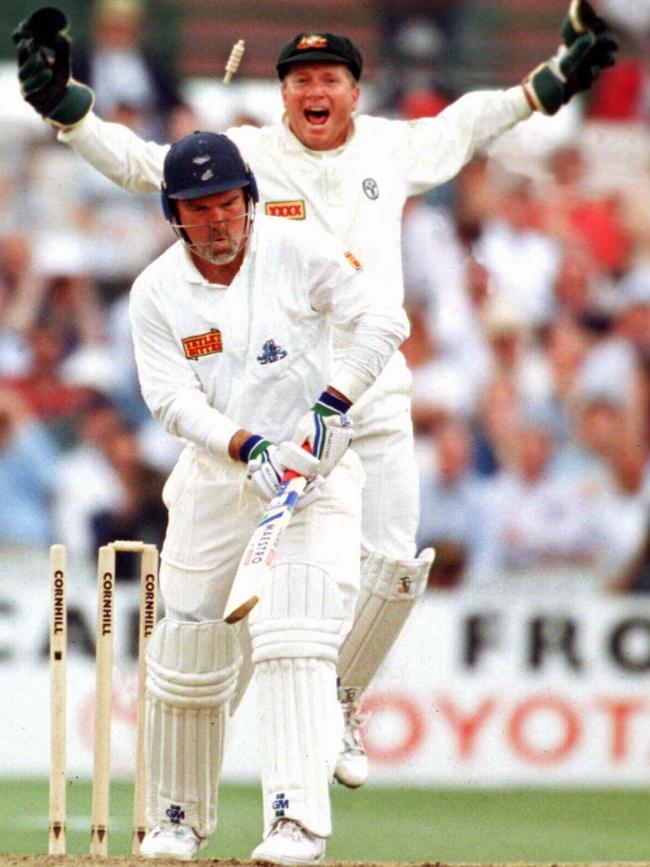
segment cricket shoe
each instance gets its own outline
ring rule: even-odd
[[[183,861],[188,861],[209,841],[200,839],[192,828],[186,825],[163,821],[146,834],[140,846],[140,855],[148,859],[161,858],[166,858]]]
[[[269,862],[273,864],[288,865],[306,865],[315,864],[321,861],[325,853],[325,838],[314,835],[305,829],[296,821],[289,819],[279,819],[274,825],[268,836],[252,851],[251,859]]]
[[[334,771],[334,778],[340,783],[350,788],[357,788],[361,786],[367,781],[368,773],[368,761],[361,737],[361,729],[368,717],[359,713],[358,705],[354,702],[341,701],[344,720],[344,727],[342,747],[337,759]]]

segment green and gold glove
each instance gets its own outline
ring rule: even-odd
[[[577,93],[588,90],[604,69],[614,65],[618,46],[608,29],[606,22],[597,15],[586,0],[573,0],[562,26],[563,43],[551,59],[537,67],[522,83],[529,102],[533,108],[549,115],[554,114]]]
[[[20,86],[23,97],[44,118],[58,127],[69,128],[80,122],[90,111],[94,102],[94,93],[90,88],[72,78],[70,59],[70,40],[67,34],[68,23],[65,14],[54,7],[45,7],[36,11],[15,30],[12,38],[16,45]]]

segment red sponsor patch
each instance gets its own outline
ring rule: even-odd
[[[272,216],[278,216],[296,220],[301,220],[305,219],[305,204],[304,200],[287,201],[269,202],[265,203],[265,214]]]
[[[344,253],[344,256],[355,270],[362,270],[362,265],[358,259],[354,255],[352,252],[349,251]]]
[[[297,50],[319,49],[327,47],[327,38],[321,35],[313,34],[311,35],[306,35],[302,37],[296,47]]]
[[[183,338],[182,342],[186,358],[193,359],[212,354],[223,352],[222,335],[218,329],[212,329],[206,333]]]

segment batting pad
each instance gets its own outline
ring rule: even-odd
[[[146,748],[148,791],[147,818],[151,828],[162,821],[182,822],[192,827],[201,838],[209,837],[215,829],[218,789],[227,725],[229,700],[237,683],[240,655],[236,635],[231,626],[220,621],[184,622],[164,618],[155,627],[147,649],[147,699]]]
[[[293,818],[315,835],[326,837],[331,833],[331,816],[328,790],[342,734],[342,717],[336,691],[336,659],[345,621],[337,585],[323,570],[311,564],[280,564],[273,570],[267,591],[251,615],[251,631],[259,707],[261,763],[265,837],[278,817]]]
[[[252,647],[248,623],[248,619],[245,618],[231,625],[236,634],[241,652],[241,660],[236,687],[229,703],[229,713],[232,718],[245,694],[250,682],[253,673],[252,656]]]
[[[361,584],[353,624],[340,649],[338,669],[344,701],[356,702],[374,676],[397,638],[417,599],[426,589],[429,571],[435,555],[432,548],[422,550],[416,559],[394,560],[377,553],[370,553],[362,565]]]

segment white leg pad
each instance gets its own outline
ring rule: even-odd
[[[237,683],[240,655],[236,634],[231,626],[220,621],[186,622],[164,618],[156,625],[147,648],[147,704],[146,749],[148,788],[147,818],[151,827],[163,821],[181,822],[192,827],[200,838],[209,837],[215,829],[218,789],[227,726],[229,701]]]
[[[434,549],[428,548],[422,551],[416,559],[394,560],[377,553],[369,554],[362,565],[361,584],[353,624],[341,647],[338,668],[342,691],[342,700],[355,704],[374,676],[396,640],[416,601],[426,590],[429,571],[434,558]]]
[[[264,836],[268,834],[279,817],[295,819],[313,834],[324,837],[331,833],[329,787],[342,735],[342,718],[336,692],[336,669],[337,653],[345,627],[346,620],[337,585],[323,570],[312,565],[292,563],[277,565],[262,599],[251,615],[251,633],[259,702],[261,761],[264,810]]]
[[[252,655],[252,644],[249,629],[248,618],[245,618],[232,625],[237,636],[241,653],[241,662],[236,687],[229,703],[229,712],[231,717],[234,715],[245,694],[251,680],[253,672]]]

